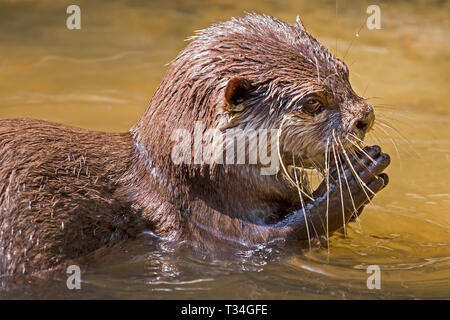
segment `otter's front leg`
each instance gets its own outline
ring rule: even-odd
[[[275,239],[307,240],[308,236],[328,236],[333,232],[343,227],[351,218],[354,213],[360,211],[365,204],[378,192],[388,184],[388,176],[383,172],[390,162],[390,156],[382,152],[379,146],[366,147],[364,153],[347,157],[345,154],[339,163],[339,170],[336,166],[329,171],[329,179],[325,179],[313,193],[314,201],[307,202],[303,208],[295,210],[282,221],[274,225],[252,225],[251,232],[261,235],[264,241]]]
[[[313,193],[315,201],[311,203],[307,211],[308,221],[310,225],[310,229],[314,228],[321,235],[329,234],[343,227],[344,223],[348,223],[354,213],[360,213],[364,206],[374,195],[388,184],[388,176],[383,171],[390,164],[390,159],[389,155],[382,153],[380,147],[374,146],[365,148],[365,154],[361,153],[347,158],[345,154],[339,163],[339,167],[332,168],[329,173],[329,185],[325,179]]]

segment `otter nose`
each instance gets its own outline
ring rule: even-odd
[[[353,131],[358,134],[363,135],[370,129],[374,121],[374,114],[373,110],[370,106],[367,111],[360,114],[354,119],[351,127],[352,131]]]
[[[361,119],[356,121],[354,126],[355,128],[356,129],[361,131],[365,133],[369,125],[368,121],[365,119]]]

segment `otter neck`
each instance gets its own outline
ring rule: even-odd
[[[298,195],[297,190],[293,188],[279,175],[261,175],[261,168],[255,165],[223,165],[215,164],[211,165],[179,164],[174,164],[172,160],[168,141],[165,145],[157,139],[153,140],[142,139],[143,135],[139,133],[140,127],[135,127],[132,131],[134,138],[134,143],[138,167],[145,168],[145,172],[139,179],[141,184],[146,181],[140,189],[152,189],[157,188],[166,196],[167,200],[177,204],[181,209],[194,200],[200,200],[208,207],[234,218],[241,218],[245,220],[251,220],[258,217],[270,216],[286,208],[298,205]]]

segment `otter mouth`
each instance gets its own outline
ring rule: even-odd
[[[293,153],[283,153],[283,159],[280,158],[282,173],[292,185],[298,189],[306,198],[313,200],[312,193],[324,180],[331,169],[337,167],[342,168],[347,165],[351,157],[356,156],[366,155],[365,148],[365,144],[362,139],[353,134],[349,134],[342,138],[335,135],[330,139],[321,152],[313,155],[304,155]]]
[[[364,153],[364,149],[366,145],[364,141],[364,137],[360,137],[357,133],[351,132],[346,133],[341,136],[333,132],[330,138],[327,138],[327,140],[320,148],[315,150],[314,154],[307,154],[305,155],[300,152],[283,152],[283,161],[285,165],[320,171],[323,171],[326,167],[335,166],[338,159],[341,160],[346,158],[345,155],[358,154]]]

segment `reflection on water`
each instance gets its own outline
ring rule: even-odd
[[[337,233],[332,237],[330,250],[316,249],[305,253],[296,248],[262,248],[221,259],[195,256],[187,250],[176,249],[173,244],[146,237],[113,249],[83,273],[82,291],[75,293],[65,289],[65,277],[50,281],[36,279],[19,290],[9,293],[9,297],[142,298],[276,298],[284,299],[315,298],[450,298],[450,292],[450,172],[450,112],[448,87],[450,80],[450,5],[447,1],[381,2],[382,30],[370,31],[364,28],[366,1],[330,1],[241,1],[234,3],[223,1],[78,1],[82,11],[82,30],[70,31],[65,28],[65,2],[41,1],[4,1],[0,3],[0,117],[26,117],[50,120],[93,129],[112,131],[127,131],[139,117],[164,73],[166,65],[185,44],[184,40],[195,30],[250,10],[270,14],[294,23],[296,14],[300,14],[308,30],[349,65],[352,84],[358,93],[369,98],[376,108],[378,123],[369,140],[382,146],[394,158],[388,170],[391,183],[365,211],[360,221],[349,225],[347,237]],[[367,290],[367,265],[381,266],[382,290]],[[40,292],[45,284],[46,293]]]

